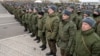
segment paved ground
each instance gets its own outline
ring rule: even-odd
[[[0,14],[6,14],[4,13],[9,14],[7,10],[5,10],[5,9],[0,3]]]
[[[45,56],[46,53],[49,52],[49,48],[48,48],[44,51],[40,51],[42,50],[38,47],[42,44],[40,43],[38,44],[34,41],[32,40],[35,39],[30,37],[30,36],[31,35],[26,32],[24,32],[24,28],[15,20],[13,15],[11,15],[7,12],[8,11],[4,9],[6,8],[3,8],[0,4],[0,56]],[[61,56],[58,54],[60,53],[58,50],[57,55],[57,56]]]
[[[22,30],[24,30],[24,27],[20,26],[20,24],[14,19],[14,15],[9,14],[7,10],[0,4],[0,39],[6,38],[19,35],[24,34],[26,33]]]
[[[42,44],[40,43],[38,44],[34,41],[32,40],[35,38],[32,38],[28,35],[30,34],[23,34],[25,35],[21,35],[17,36],[4,39],[0,40],[0,56],[45,56],[46,53],[49,52],[49,48],[48,48],[44,51],[40,51],[42,50],[38,47]],[[58,56],[60,56],[58,51],[57,55],[58,53]]]

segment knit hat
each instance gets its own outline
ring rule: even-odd
[[[75,9],[74,6],[70,5],[72,6],[68,6],[70,7],[68,8]]]
[[[55,11],[57,11],[57,6],[53,5],[52,5],[48,7]]]
[[[71,12],[67,10],[64,10],[62,14],[64,14],[70,16],[71,14]]]
[[[87,23],[92,27],[94,27],[96,23],[96,22],[93,18],[89,17],[85,18],[81,21],[83,22],[86,22]]]
[[[91,11],[87,10],[83,12],[85,13],[83,14],[87,14],[89,17],[91,15]]]
[[[100,15],[100,10],[99,9],[95,9],[94,11],[99,13]]]

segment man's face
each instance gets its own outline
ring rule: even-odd
[[[32,12],[31,8],[30,10],[29,8],[29,12]]]
[[[67,7],[67,10],[71,12],[73,12],[73,9],[69,7]]]
[[[16,8],[20,9],[22,7],[19,6]]]
[[[53,14],[55,12],[50,8],[49,7],[48,12],[49,14]]]
[[[86,31],[90,29],[91,29],[91,27],[88,23],[84,22],[83,21],[81,29],[82,31]]]
[[[28,13],[28,10],[25,11]]]
[[[62,16],[62,20],[66,20],[70,17],[67,15],[63,14]]]
[[[35,13],[38,11],[35,9],[32,11]]]
[[[94,10],[94,14],[99,15],[99,13],[95,11]]]
[[[83,18],[85,18],[89,16],[87,14],[83,14]]]

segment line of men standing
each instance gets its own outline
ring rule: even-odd
[[[54,4],[48,6],[48,4],[43,6],[39,5],[39,6],[34,5],[36,4],[27,3],[23,3],[21,4],[17,2],[18,3],[10,2],[6,2],[2,4],[5,6],[5,7],[10,13],[15,15],[16,20],[20,22],[20,24],[24,26],[25,27],[25,31],[29,31],[29,33],[32,33],[31,37],[37,36],[36,37],[36,39],[33,39],[36,41],[37,39],[37,43],[42,42],[42,45],[40,47],[42,51],[46,49],[47,47],[47,42],[51,51],[45,55],[47,56],[51,56],[50,55],[56,56],[57,48],[56,50],[56,45],[60,48],[61,56],[100,56],[100,24],[100,9],[99,7],[97,8],[88,9],[84,6],[80,8],[76,6],[78,8],[75,8],[75,4],[73,5],[68,5],[65,7],[62,6],[64,5],[58,6]],[[33,5],[35,6],[30,6]]]

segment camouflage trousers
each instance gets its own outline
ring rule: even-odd
[[[61,55],[62,56],[70,56],[69,53],[67,53],[65,49],[60,49]]]
[[[54,54],[56,54],[57,50],[56,45],[56,40],[48,40],[48,44],[50,49],[50,53],[51,52]]]

